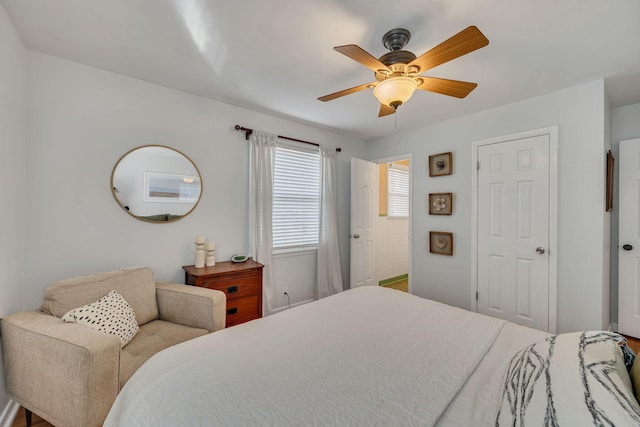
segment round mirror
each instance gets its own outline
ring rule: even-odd
[[[114,198],[126,212],[138,219],[150,222],[159,223],[176,221],[189,214],[195,208],[199,201],[202,189],[202,183],[200,174],[194,163],[182,153],[169,147],[153,145],[135,148],[123,155],[116,164],[111,175],[111,187]]]

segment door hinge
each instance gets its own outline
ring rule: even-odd
[[[478,300],[478,291],[476,291],[475,298],[477,302]]]
[[[476,163],[477,170],[481,169],[480,168],[480,163],[478,160]]]

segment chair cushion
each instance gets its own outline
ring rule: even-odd
[[[210,333],[205,329],[194,328],[173,323],[162,320],[155,320],[141,326],[138,333],[131,342],[122,349],[120,359],[120,369],[119,378],[120,388],[122,388],[126,382],[143,363],[158,352],[173,345]]]
[[[74,309],[66,313],[62,318],[63,322],[73,323],[77,323],[95,330],[109,334],[119,336],[122,348],[131,341],[139,330],[139,327],[135,319],[135,311],[117,291],[111,291],[106,296],[95,302]]]
[[[135,311],[136,321],[140,326],[157,318],[158,314],[155,285],[152,269],[144,267],[137,267],[62,280],[54,283],[45,289],[41,311],[59,317],[71,310],[96,301],[114,289],[122,295]]]

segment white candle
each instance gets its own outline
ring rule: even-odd
[[[207,241],[205,245],[206,254],[206,263],[205,261],[206,266],[215,266],[215,243],[213,242]]]
[[[201,268],[205,266],[205,252],[201,250],[197,250],[195,254],[195,268]]]
[[[202,235],[197,235],[195,239],[195,243],[198,244],[203,244],[205,241],[205,237]]]

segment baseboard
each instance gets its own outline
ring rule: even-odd
[[[9,400],[7,404],[0,415],[0,427],[11,427],[12,424],[19,409],[20,405],[13,400]]]
[[[379,281],[379,286],[383,286],[397,281],[404,280],[408,279],[408,273],[401,275],[394,277],[393,277]]]

